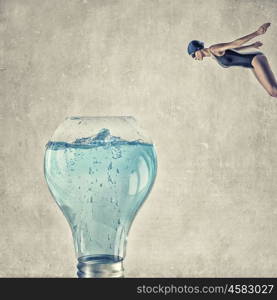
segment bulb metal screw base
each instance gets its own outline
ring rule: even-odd
[[[124,276],[123,260],[121,257],[110,255],[97,255],[95,256],[85,256],[78,258],[78,262],[77,267],[78,271],[77,274],[78,278],[123,278]]]

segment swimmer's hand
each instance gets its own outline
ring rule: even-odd
[[[266,23],[259,27],[258,31],[257,29],[257,34],[260,35],[264,34],[267,30],[268,28],[271,24],[272,23]]]
[[[259,49],[259,47],[260,47],[264,44],[262,42],[258,41],[254,43],[253,42],[253,47]]]

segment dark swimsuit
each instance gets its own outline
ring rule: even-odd
[[[217,56],[213,54],[217,61],[222,67],[226,68],[232,66],[239,66],[247,68],[253,68],[252,64],[251,63],[254,57],[259,54],[263,54],[262,52],[242,53],[240,53],[230,49],[228,49],[223,56]]]

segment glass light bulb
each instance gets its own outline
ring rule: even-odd
[[[76,255],[78,259],[78,277],[124,277],[123,260],[125,256],[127,235],[137,212],[147,197],[154,183],[157,170],[157,161],[155,148],[151,140],[144,135],[133,117],[116,117],[69,117],[59,126],[46,146],[44,162],[44,173],[50,191],[70,225],[73,237]]]

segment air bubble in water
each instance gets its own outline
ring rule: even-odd
[[[110,175],[108,175],[108,182],[112,183],[113,185],[113,182]]]
[[[117,159],[121,157],[121,151],[119,146],[117,147],[113,146],[112,148],[111,146],[112,158]]]

